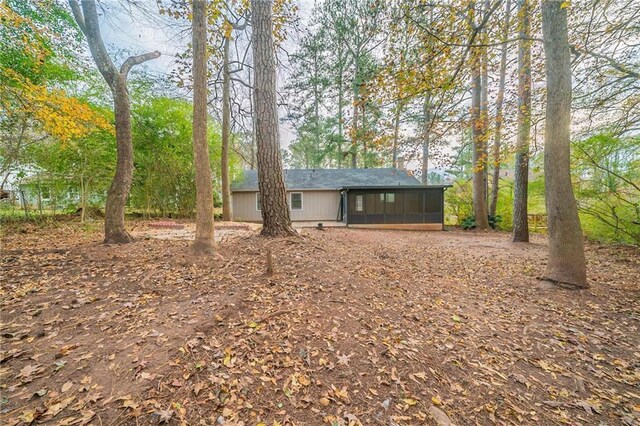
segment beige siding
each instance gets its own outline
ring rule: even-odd
[[[260,211],[256,210],[256,192],[234,192],[232,195],[232,216],[234,221],[259,222],[262,220]]]
[[[291,217],[292,221],[313,221],[318,220],[331,221],[335,221],[337,217],[340,200],[340,191],[291,191],[292,192],[303,192],[303,209],[300,211],[291,211]],[[232,195],[232,212],[234,221],[261,222],[261,212],[256,210],[256,192],[234,192]]]

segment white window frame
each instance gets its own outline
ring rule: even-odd
[[[357,194],[359,195],[355,195],[355,211],[358,212],[363,212],[364,210],[364,195],[363,195]]]
[[[303,192],[295,191],[297,192],[290,192],[289,195],[289,206],[291,211],[303,211],[304,201],[304,197]],[[293,194],[300,194],[300,209],[295,209],[293,208],[292,197]]]
[[[258,192],[255,193],[256,199],[255,201],[256,211],[261,211],[260,197],[260,193]]]

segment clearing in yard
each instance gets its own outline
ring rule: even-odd
[[[640,256],[637,249],[586,244],[591,289],[578,292],[559,289],[536,279],[545,271],[546,239],[536,236],[531,244],[514,244],[505,233],[376,231],[339,228],[302,230],[302,237],[270,240],[258,236],[254,227],[226,232],[214,259],[192,258],[186,240],[147,238],[125,246],[99,245],[102,235],[72,226],[34,228],[24,226],[5,230],[2,254],[2,332],[0,422],[6,425],[40,423],[113,425],[146,424],[302,425],[533,424],[637,424],[640,419]],[[274,274],[265,274],[266,250],[273,252]]]

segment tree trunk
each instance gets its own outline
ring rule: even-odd
[[[359,78],[359,58],[356,56],[354,60],[355,65],[353,85],[353,118],[350,153],[351,153],[351,168],[357,168],[357,146],[359,135],[359,128],[358,124],[359,116],[360,91]]]
[[[357,142],[359,130],[358,131],[359,108],[357,105],[354,96],[353,119],[352,132],[351,139],[352,137],[350,150],[351,158],[351,168],[357,168]]]
[[[37,205],[40,218],[41,220],[43,217],[42,198],[42,191],[40,181],[40,177],[38,174],[38,181],[37,186],[38,190]]]
[[[518,91],[517,136],[515,166],[513,218],[513,242],[529,242],[528,218],[528,181],[529,159],[529,144],[531,121],[531,53],[530,28],[530,7],[529,0],[519,0],[518,22],[519,34],[518,75]]]
[[[473,194],[473,206],[476,224],[479,229],[484,230],[489,229],[488,219],[486,189],[486,178],[487,152],[481,111],[482,97],[482,85],[480,53],[477,48],[473,48],[471,55],[472,101],[470,115],[471,119],[473,148],[472,158],[473,168],[472,184]]]
[[[209,151],[207,136],[207,40],[207,0],[193,0],[192,39],[193,55],[193,145],[196,192],[196,227],[195,238],[192,247],[197,254],[211,254],[214,250],[213,190]]]
[[[314,139],[314,151],[312,159],[312,164],[315,169],[321,167],[322,157],[320,154],[321,137],[320,132],[320,123],[319,106],[321,102],[320,90],[318,86],[319,76],[318,78],[319,73],[317,49],[314,49],[313,80],[314,104],[314,128],[315,132]]]
[[[545,175],[546,208],[548,217],[549,247],[549,256],[545,275],[546,279],[558,284],[576,288],[588,288],[583,242],[583,237],[570,177],[570,130],[571,108],[571,62],[567,23],[567,8],[562,7],[562,1],[542,1],[542,21],[547,91],[545,129],[544,169]]]
[[[342,71],[340,71],[340,77],[338,91],[338,154],[338,169],[341,169],[343,164],[343,143],[344,139],[343,128],[343,120],[344,122],[343,113],[343,92]]]
[[[289,209],[284,181],[282,161],[280,148],[276,96],[276,84],[275,51],[272,29],[272,0],[251,0],[253,32],[252,37],[252,45],[254,62],[255,130],[257,149],[257,155],[259,186],[259,192],[263,225],[261,234],[267,236],[278,236],[297,235],[291,225]]]
[[[86,213],[86,192],[84,176],[84,172],[83,172],[80,177],[81,191],[81,215],[80,219],[81,223],[85,223]]]
[[[112,89],[114,101],[117,159],[115,174],[107,193],[107,197],[105,205],[105,243],[128,243],[134,240],[125,228],[125,209],[133,177],[133,151],[131,129],[130,103],[125,78],[118,74],[115,78],[116,82]]]
[[[222,198],[222,204],[223,208],[222,217],[222,221],[231,221],[232,217],[231,206],[231,197],[229,173],[229,154],[230,132],[230,81],[229,58],[230,38],[225,37],[224,43],[223,72],[223,89],[222,112],[222,139],[221,162]]]
[[[252,121],[253,128],[255,129],[255,111],[253,101],[254,94],[253,91],[253,86],[251,81],[252,75],[250,72],[247,74],[249,89],[249,104]],[[251,133],[250,158],[250,169],[253,170],[256,168],[257,159],[256,156],[256,142],[255,133],[253,130]]]
[[[132,67],[160,56],[160,52],[157,51],[127,58],[119,70],[115,66],[111,60],[105,47],[101,34],[95,0],[82,0],[81,7],[76,0],[68,0],[76,21],[87,39],[91,54],[98,69],[110,88],[114,101],[115,126],[117,151],[117,161],[115,174],[107,194],[105,206],[105,236],[104,243],[127,243],[133,241],[125,226],[125,209],[133,178],[133,151],[131,135],[131,119],[130,102],[127,87],[127,76]]]
[[[402,107],[401,101],[397,101],[396,104],[394,114],[393,144],[392,147],[392,167],[395,168],[397,167],[399,137],[400,119]]]
[[[500,68],[499,87],[496,102],[495,137],[492,151],[493,161],[492,190],[489,213],[492,217],[496,215],[499,190],[500,164],[501,160],[500,156],[501,144],[501,133],[503,121],[503,108],[506,78],[507,48],[507,43],[510,26],[510,22],[511,0],[507,0],[506,4],[505,19],[502,37],[502,46]]]
[[[480,48],[481,78],[481,92],[480,119],[481,127],[480,131],[482,142],[482,161],[483,165],[482,176],[484,187],[485,208],[487,217],[488,217],[488,181],[489,161],[488,157],[489,123],[488,98],[489,75],[488,74],[489,61],[488,48],[489,36],[487,28],[482,30],[480,39],[486,44]],[[484,0],[482,11],[485,14],[490,8],[490,0]]]
[[[421,179],[423,184],[428,184],[428,178],[429,168],[428,168],[430,144],[431,111],[431,96],[429,92],[427,92],[423,106],[423,118],[422,141],[422,175]]]
[[[366,113],[365,104],[363,101],[362,108],[362,142],[363,146],[362,161],[362,168],[368,168],[368,155],[367,132],[367,128]]]

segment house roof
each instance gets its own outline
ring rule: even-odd
[[[423,186],[420,181],[405,170],[400,170],[393,168],[371,168],[369,169],[288,169],[284,171],[285,179],[285,185],[288,190],[336,190],[341,188],[358,187],[374,187]],[[249,192],[258,191],[258,179],[256,170],[245,170],[241,179],[232,183],[231,188],[232,192]]]

